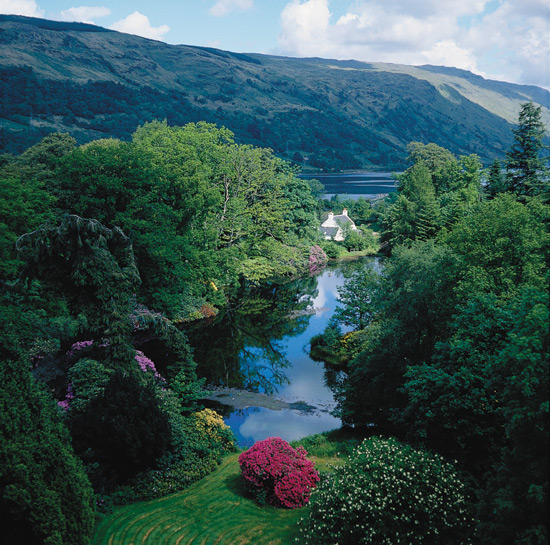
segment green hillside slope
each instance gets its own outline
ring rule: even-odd
[[[550,93],[540,88],[490,81],[461,70],[427,66],[423,67],[312,58],[302,59],[253,54],[241,54],[206,48],[167,44],[80,23],[64,23],[0,14],[0,151],[18,152],[51,130],[69,132],[82,142],[102,137],[128,138],[137,126],[153,119],[167,119],[172,125],[204,120],[231,128],[240,142],[269,147],[278,154],[318,168],[351,168],[396,169],[402,167],[408,141],[434,142],[458,154],[477,153],[486,162],[503,155],[511,143],[510,124],[516,121],[520,103],[531,100],[543,106],[545,121],[550,121]]]

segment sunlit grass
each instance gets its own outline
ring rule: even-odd
[[[292,545],[297,534],[297,522],[307,511],[307,507],[291,510],[257,505],[253,499],[247,495],[242,486],[237,453],[226,457],[219,468],[210,475],[181,492],[153,501],[143,502],[120,508],[103,520],[96,530],[91,544],[95,545]],[[295,447],[302,444],[308,452],[308,458],[314,460],[319,471],[326,472],[343,462],[361,439],[351,430],[336,430],[310,436],[292,443]]]
[[[180,493],[157,500],[135,504],[118,509],[111,515],[104,519],[97,529],[92,541],[93,545],[240,545],[289,545],[294,542],[297,521],[307,508],[293,510],[279,509],[270,506],[260,507],[242,490],[237,454],[225,458],[222,464],[214,473]]]

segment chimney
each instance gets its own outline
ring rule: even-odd
[[[342,212],[342,216],[343,215],[347,217],[348,215],[347,210],[345,207]]]

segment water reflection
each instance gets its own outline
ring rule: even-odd
[[[317,283],[315,278],[305,278],[285,285],[271,284],[261,287],[251,287],[243,291],[239,299],[239,304],[220,314],[213,323],[186,330],[192,346],[199,376],[205,377],[209,385],[239,388],[275,394],[280,386],[288,382],[285,370],[290,366],[285,341],[286,337],[299,334],[307,328],[309,316],[300,312],[311,306],[311,302],[317,294]],[[290,313],[299,314],[295,319],[289,319]]]
[[[237,410],[225,406],[224,417],[236,434],[240,445],[245,446],[270,436],[279,436],[287,440],[293,440],[307,435],[341,427],[341,422],[329,413],[335,406],[333,394],[326,382],[326,373],[323,365],[308,358],[310,339],[324,330],[337,305],[337,288],[343,284],[346,278],[359,268],[367,266],[377,267],[377,259],[367,258],[330,267],[314,278],[303,279],[283,285],[271,285],[245,292],[238,306],[229,310],[214,323],[188,332],[198,366],[198,375],[206,378],[209,384],[269,393],[289,403],[302,403],[315,407],[314,411],[286,410],[273,410],[255,407]]]
[[[249,447],[257,441],[273,436],[278,436],[287,441],[293,441],[308,435],[339,428],[342,422],[327,412],[319,411],[312,413],[305,413],[293,410],[285,410],[275,411],[263,408],[254,407],[232,413],[224,420],[230,426],[236,435],[238,444],[242,447]]]

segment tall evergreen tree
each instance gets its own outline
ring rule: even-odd
[[[132,365],[135,352],[131,344],[132,324],[130,320],[132,297],[141,280],[136,266],[131,240],[118,228],[108,229],[97,220],[71,215],[65,217],[57,226],[43,225],[38,229],[19,238],[16,246],[20,257],[25,263],[18,278],[20,282],[36,279],[66,300],[70,311],[75,315],[82,314],[86,316],[89,336],[100,343],[105,339],[109,340],[104,350],[109,360],[118,365]]]
[[[93,492],[81,462],[74,454],[69,435],[50,396],[42,391],[31,375],[28,367],[19,356],[7,350],[3,343],[0,347],[0,472],[0,517],[2,524],[0,543],[14,545],[87,545],[91,537],[94,521]]]
[[[488,174],[486,191],[491,198],[495,197],[499,193],[505,191],[506,189],[505,181],[502,174],[501,165],[500,161],[497,159],[495,159],[490,168]]]
[[[518,128],[513,130],[515,139],[511,149],[506,155],[506,189],[519,195],[537,195],[548,191],[548,184],[547,167],[539,154],[544,149],[543,140],[545,133],[545,127],[541,118],[541,106],[535,106],[533,102],[529,102],[522,105],[519,115]]]
[[[426,240],[434,236],[439,229],[440,210],[430,172],[422,160],[406,171],[399,179],[399,196],[397,201],[389,215],[391,234],[390,242],[393,246],[417,239]]]

